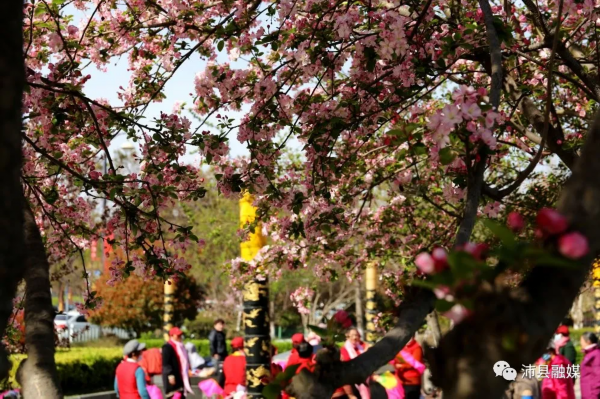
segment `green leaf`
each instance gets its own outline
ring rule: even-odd
[[[54,204],[59,197],[58,190],[57,192],[56,188],[53,187],[45,193],[45,199],[47,203],[51,205]]]
[[[329,331],[325,329],[321,328],[317,326],[312,325],[308,325],[308,328],[315,333],[322,337],[328,336],[331,335]],[[333,318],[329,320],[333,320]]]
[[[469,253],[462,251],[456,251],[458,252],[453,252],[448,255],[448,262],[453,273],[456,277],[460,278],[469,277],[478,266],[477,262]]]
[[[450,147],[445,147],[439,151],[439,157],[442,164],[443,165],[447,165],[453,162],[456,157],[456,153],[452,151]]]
[[[411,285],[419,287],[426,288],[432,290],[435,288],[437,288],[438,284],[437,284],[432,281],[416,279],[414,279],[411,284]]]
[[[436,301],[435,308],[438,312],[443,313],[444,313],[450,310],[455,304],[456,303],[451,302],[441,299],[440,299]]]
[[[224,41],[220,41],[217,45],[218,51],[222,51],[224,47],[224,43],[225,45]]]
[[[34,12],[34,16],[38,16],[42,14],[46,13],[47,9],[45,5],[42,4],[44,3],[38,3],[38,5],[35,10]]]
[[[488,219],[483,221],[484,226],[488,228],[495,236],[499,238],[506,247],[510,249],[516,249],[516,244],[515,237],[511,230],[497,222]]]
[[[425,155],[427,151],[425,145],[422,143],[418,143],[412,147],[413,152],[417,155]]]
[[[549,254],[549,253],[544,256],[537,257],[535,260],[535,264],[541,266],[545,266],[566,268],[577,269],[583,266],[579,262],[562,257],[558,255]]]
[[[283,389],[281,385],[275,383],[271,383],[264,387],[262,394],[265,398],[266,399],[277,399],[282,391]]]
[[[279,395],[282,391],[285,385],[295,376],[296,372],[300,365],[298,364],[287,367],[282,373],[277,375],[273,381],[264,388],[262,394],[267,399],[277,399]]]

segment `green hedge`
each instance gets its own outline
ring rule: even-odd
[[[57,367],[62,390],[65,395],[72,395],[105,391],[112,391],[114,387],[115,370],[122,358],[98,358],[93,364],[77,361],[64,364],[59,364]]]
[[[186,340],[183,342],[191,342],[195,344],[197,348],[199,354],[203,357],[210,357],[210,348],[208,339],[197,340],[191,339],[193,340]],[[139,341],[145,343],[148,348],[156,348],[164,346],[165,341],[161,339],[155,339],[141,338]],[[280,353],[285,352],[291,350],[292,346],[291,342],[279,341],[273,341],[273,345],[277,348],[279,354]],[[231,351],[230,342],[229,340],[227,343],[229,351]]]
[[[119,348],[74,348],[70,350],[57,350],[55,357],[57,364],[57,371],[62,390],[65,395],[73,395],[98,392],[112,390],[114,386],[114,375],[116,368],[122,357],[122,350]],[[12,387],[18,387],[15,377],[18,366],[20,362],[25,356],[21,355],[15,355],[11,357],[12,367],[9,381]]]

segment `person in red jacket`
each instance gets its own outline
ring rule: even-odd
[[[298,346],[299,364],[300,365],[296,371],[296,374],[299,374],[304,368],[310,372],[314,372],[315,362],[316,357],[313,352],[313,346],[307,342],[303,342]]]
[[[141,351],[145,348],[145,344],[141,344],[135,339],[128,342],[123,348],[124,360],[117,366],[114,384],[116,394],[119,399],[150,399],[146,386],[145,375],[143,370],[137,362]]]
[[[421,395],[421,373],[406,361],[399,352],[395,359],[394,365],[396,370],[396,374],[403,385],[406,399],[419,399]],[[423,352],[422,348],[416,340],[413,337],[403,349],[417,361],[423,363]]]
[[[246,361],[245,354],[243,349],[244,345],[243,338],[239,337],[235,337],[231,342],[233,353],[225,358],[223,365],[223,371],[225,378],[225,382],[223,396],[226,398],[236,391],[239,385],[246,387]]]
[[[150,384],[154,376],[162,374],[162,354],[160,348],[145,349],[145,347],[142,351],[138,360],[138,363],[145,373],[147,383]]]
[[[575,399],[575,395],[573,378],[569,377],[567,372],[568,368],[571,364],[567,358],[557,353],[553,342],[547,349],[546,353],[543,356],[536,364],[539,366],[546,366],[545,370],[549,373],[543,377],[541,385],[542,399]]]
[[[297,348],[298,358],[298,362],[294,364],[299,365],[295,372],[295,374],[299,374],[304,368],[310,372],[314,372],[315,362],[315,356],[313,353],[313,347],[308,342],[304,342],[299,344]],[[282,394],[282,399],[293,399],[284,391]]]
[[[298,346],[305,341],[304,335],[300,333],[299,333],[292,335],[292,348],[291,353],[286,364],[285,368],[299,363],[300,359],[299,355],[298,354]]]

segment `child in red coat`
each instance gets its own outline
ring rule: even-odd
[[[223,364],[223,372],[225,376],[225,383],[223,396],[226,398],[232,393],[236,391],[238,386],[246,386],[246,361],[245,354],[243,349],[244,345],[243,338],[237,337],[232,340],[231,344],[233,352],[231,355],[227,356]]]

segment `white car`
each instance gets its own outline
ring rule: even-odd
[[[85,316],[75,311],[71,311],[66,314],[58,314],[55,316],[54,323],[58,334],[61,339],[68,339],[72,341],[74,335],[76,335],[90,328],[91,324],[87,320]]]

